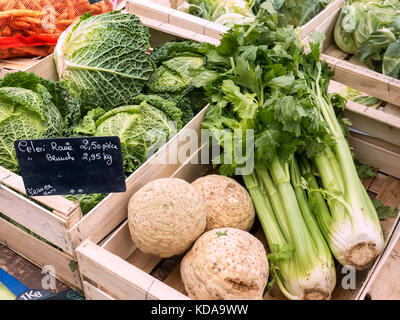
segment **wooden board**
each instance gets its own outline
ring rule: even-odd
[[[45,276],[41,269],[24,258],[14,252],[5,246],[0,244],[0,267],[11,275],[27,287],[31,289],[42,289],[42,281]],[[55,289],[51,289],[52,292],[57,293],[64,291],[70,288],[56,279],[56,285]]]

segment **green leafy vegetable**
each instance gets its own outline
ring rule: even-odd
[[[89,212],[99,203],[107,196],[104,194],[80,194],[78,195],[68,195],[64,197],[68,199],[69,200],[74,201],[79,203],[83,216],[87,214]]]
[[[66,83],[72,94],[82,98],[83,106],[87,109],[101,107],[107,111],[119,106],[132,104],[131,99],[141,92],[154,70],[154,65],[146,53],[149,46],[149,34],[148,29],[144,27],[137,16],[116,11],[95,16],[85,15],[76,23],[66,30],[61,36],[55,50],[55,59],[59,76],[62,81]]]
[[[175,103],[153,95],[145,95],[141,94],[132,99],[134,105],[120,107],[107,112],[102,109],[94,109],[87,114],[79,125],[74,128],[74,134],[79,135],[106,136],[117,136],[120,138],[125,171],[128,174],[133,172],[140,166],[153,154],[167,142],[176,132],[182,128],[182,112],[176,107]]]
[[[353,0],[347,2],[343,8],[336,23],[334,33],[334,38],[336,43],[341,50],[351,54],[355,54],[370,67],[379,72],[397,78],[399,77],[400,65],[399,41],[400,35],[400,19],[398,13],[400,9],[400,2],[391,0]]]
[[[397,207],[393,209],[391,207],[383,205],[382,201],[378,199],[373,199],[375,200],[372,200],[374,206],[377,212],[378,216],[380,220],[383,220],[387,218],[396,218],[398,215],[399,211]]]
[[[374,97],[363,94],[359,91],[355,89],[349,87],[345,87],[340,93],[344,98],[366,106],[372,106],[377,104],[381,102],[379,99]]]
[[[376,174],[372,166],[368,164],[362,164],[357,160],[355,160],[355,163],[358,175],[361,179],[368,179],[372,178],[376,176]]]
[[[254,0],[186,0],[179,9],[190,14],[221,24],[227,27],[231,27],[235,24],[239,24],[249,22],[254,20],[254,15],[251,9],[253,5]]]
[[[151,95],[156,95],[172,102],[181,110],[183,125],[186,125],[205,104],[204,93],[200,90],[196,89],[192,84],[195,80],[194,74],[205,62],[205,56],[209,53],[207,44],[202,44],[192,41],[183,41],[179,42],[168,42],[154,49],[150,57],[155,63],[157,67],[156,71],[149,80],[146,91]]]
[[[73,99],[63,85],[40,78],[34,74],[29,74],[21,72],[7,74],[4,78],[0,80],[0,165],[14,172],[18,172],[19,168],[14,148],[14,141],[24,139],[36,139],[54,137],[62,137],[65,133],[69,131],[69,126],[77,122],[77,118],[80,114],[80,107],[79,100]]]

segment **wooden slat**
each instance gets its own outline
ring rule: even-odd
[[[115,300],[115,299],[103,291],[101,289],[97,288],[88,282],[87,281],[83,281],[83,288],[85,295],[86,300],[102,300],[100,301],[109,300]]]
[[[328,64],[333,68],[334,72],[333,80],[334,80],[365,93],[396,105],[400,105],[400,80],[381,74],[362,66],[358,66],[349,62],[345,61],[323,54],[322,53],[321,58],[327,61]]]
[[[130,232],[127,219],[117,230],[113,232],[112,236],[108,239],[104,243],[101,247],[111,253],[116,255],[125,260],[128,259],[137,248],[131,238]]]
[[[176,2],[171,6],[166,6],[164,2],[154,1],[128,0],[126,6],[127,11],[137,15],[143,17],[147,20],[147,26],[157,29],[161,28],[160,23],[161,21],[164,31],[184,38],[196,40],[218,44],[222,34],[226,32],[229,28],[223,26],[195,16],[174,9]],[[302,37],[308,36],[311,32],[334,12],[343,5],[345,0],[334,0],[322,11],[305,25],[301,27],[302,31]]]
[[[324,21],[329,18],[330,15],[336,12],[337,12],[338,9],[342,7],[345,1],[346,0],[335,0],[328,4],[327,7],[316,16],[303,26],[302,27],[302,32],[303,36],[306,36],[310,34]]]
[[[58,81],[59,79],[57,71],[55,67],[54,56],[54,54],[51,54],[51,55],[36,62],[36,63],[24,70],[26,72],[32,72],[39,76],[48,80]]]
[[[61,196],[49,196],[45,197],[41,196],[39,197],[31,197],[36,201],[51,209],[55,210],[66,219],[79,207],[79,204],[68,200]],[[22,177],[0,166],[0,183],[1,183],[20,193],[26,195],[25,189]]]
[[[147,273],[149,273],[158,265],[161,260],[161,258],[157,256],[150,254],[146,254],[137,249],[132,254],[126,261],[143,271]]]
[[[73,272],[72,271],[69,266],[70,262],[74,260],[73,256],[67,254],[59,250],[54,248],[42,241],[34,237],[17,227],[1,218],[0,219],[0,242],[19,254],[36,265],[40,267],[47,265],[53,266],[55,269],[56,275],[55,273],[56,278],[73,288],[81,288],[81,284],[79,275],[79,271]]]
[[[188,300],[189,298],[185,295],[181,293],[173,288],[160,281],[156,280],[152,283],[151,287],[148,292],[146,298],[148,300]]]
[[[381,262],[377,267],[369,282],[363,295],[363,297],[368,296],[369,299],[376,300],[400,300],[400,277],[397,276],[400,274],[400,224],[398,224],[391,241],[382,257]]]
[[[153,277],[118,257],[110,253],[87,239],[76,251],[77,256],[80,267],[81,274],[89,279],[96,282],[109,291],[124,300],[143,300],[147,298],[147,293],[154,281]]]
[[[378,172],[376,176],[372,181],[368,188],[368,190],[374,192],[374,193],[378,193],[385,182],[386,180],[389,176],[383,174]]]
[[[354,150],[358,159],[363,163],[367,163],[377,168],[384,173],[395,177],[400,178],[400,152],[396,152],[392,150],[387,148],[389,144],[383,142],[377,139],[372,138],[354,133],[353,132],[350,138],[350,143]]]
[[[0,211],[10,218],[59,247],[66,252],[71,254],[73,253],[73,249],[71,245],[67,231],[67,225],[65,221],[49,211],[36,204],[5,186],[0,186]]]

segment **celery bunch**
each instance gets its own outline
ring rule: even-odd
[[[346,102],[341,96],[328,94],[328,86],[332,73],[327,64],[320,61],[323,37],[315,33],[314,42],[310,42],[310,52],[306,54],[299,37],[300,30],[291,26],[279,27],[277,13],[269,3],[264,3],[254,22],[235,26],[224,35],[218,47],[210,45],[206,48],[206,64],[195,72],[193,84],[204,88],[211,104],[202,127],[210,130],[224,150],[224,154],[213,160],[220,168],[220,173],[226,175],[242,174],[246,185],[251,195],[268,242],[273,273],[282,292],[290,299],[328,299],[336,283],[332,253],[340,263],[362,269],[369,265],[383,249],[383,237],[376,212],[358,177],[354,162],[346,138],[348,121],[342,117]],[[253,130],[254,134],[249,142],[247,130]],[[255,170],[249,170],[248,164],[254,160]],[[240,135],[231,135],[232,130]]]

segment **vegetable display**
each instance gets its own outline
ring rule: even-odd
[[[220,24],[230,28],[234,25],[248,23],[254,20],[256,15],[260,9],[262,3],[267,2],[273,5],[275,9],[279,12],[279,24],[282,26],[289,24],[296,26],[301,26],[305,24],[313,18],[329,4],[332,0],[243,0],[187,0],[178,8],[188,13]]]
[[[149,47],[149,32],[135,15],[114,12],[98,16],[85,15],[69,29],[65,31],[60,39],[55,61],[59,71],[63,70],[59,82],[45,80],[33,74],[19,72],[7,74],[0,82],[0,165],[18,174],[19,168],[13,144],[15,140],[81,136],[118,136],[121,141],[125,173],[129,175],[138,168],[197,114],[200,108],[204,107],[204,96],[190,85],[189,71],[198,64],[186,65],[183,71],[179,56],[175,61],[168,55],[167,46],[154,50],[152,55],[145,53]],[[83,215],[88,212],[106,196],[102,194],[76,195],[65,196],[70,200],[80,202]],[[159,79],[160,70],[183,76],[182,83],[172,87],[167,75]],[[190,47],[197,46],[191,42],[183,42],[173,45],[188,50],[190,59]],[[150,77],[158,84],[158,89],[154,88],[149,81]],[[200,60],[202,65],[203,55],[196,55]]]
[[[190,121],[200,109],[209,104],[201,129],[208,129],[223,151],[213,162],[221,174],[202,177],[191,183],[175,178],[158,179],[146,184],[130,198],[127,210],[129,232],[136,246],[144,253],[166,258],[185,254],[180,269],[183,283],[190,299],[262,299],[270,276],[286,297],[293,300],[330,299],[336,284],[335,258],[341,264],[360,270],[367,268],[383,250],[384,240],[378,217],[397,215],[370,198],[360,181],[357,170],[367,178],[375,174],[370,166],[355,164],[347,139],[349,121],[342,116],[347,102],[342,95],[327,93],[332,72],[325,61],[320,60],[323,36],[316,33],[311,36],[310,49],[306,52],[300,39],[301,29],[292,26],[304,24],[325,6],[328,1],[233,1],[189,0],[191,13],[230,25],[231,29],[223,35],[219,46],[191,41],[168,42],[149,52],[149,32],[135,15],[114,12],[92,17],[85,15],[62,34],[56,48],[55,61],[60,78],[59,82],[48,81],[23,72],[9,74],[0,80],[0,165],[14,172],[19,171],[13,144],[15,140],[58,137],[93,136],[116,136],[120,138],[125,174],[131,174]],[[84,215],[106,196],[104,194],[66,196],[70,200],[79,201]],[[248,232],[253,226],[256,212],[267,241],[268,255],[262,243]],[[397,70],[395,41],[386,48],[391,58],[382,62],[382,70]],[[349,88],[344,94],[366,105],[376,101]],[[379,32],[387,36],[393,25],[380,26]],[[387,0],[379,8],[393,7],[391,0]],[[341,24],[354,23],[342,15]]]
[[[230,227],[246,231],[250,230],[254,222],[255,212],[251,198],[245,188],[244,188],[237,182],[231,178],[218,175],[209,175],[196,180],[191,184],[201,192],[205,200],[207,211],[207,218],[206,231],[224,227]]]
[[[231,157],[235,152],[235,141],[230,137],[220,138],[221,131],[228,135],[224,129],[242,131],[241,145],[245,145],[246,139],[245,130],[254,129],[254,144],[249,143],[250,149],[254,146],[255,172],[243,171],[245,183],[252,197],[257,212],[264,229],[272,256],[277,266],[274,274],[282,291],[291,299],[312,298],[329,298],[335,283],[335,270],[329,248],[341,264],[353,266],[358,269],[366,268],[383,249],[384,241],[377,214],[359,179],[345,135],[345,120],[336,117],[335,110],[345,109],[345,101],[341,96],[328,94],[328,84],[332,74],[326,63],[319,61],[323,42],[319,34],[314,35],[318,40],[310,44],[311,52],[306,55],[298,37],[299,31],[290,26],[278,28],[278,16],[271,4],[263,4],[262,9],[254,22],[236,26],[223,36],[219,47],[209,46],[214,52],[214,62],[209,62],[197,74],[212,103],[207,113],[203,126],[217,133],[216,137],[226,152],[217,159],[222,174],[231,175],[241,171],[249,159],[251,152],[246,152],[238,157]],[[235,159],[231,164],[224,163],[224,156]],[[318,179],[313,175],[318,171]],[[194,83],[201,83],[195,78]]]
[[[181,274],[183,282],[190,298],[195,299],[219,300],[223,299],[232,300],[238,299],[243,300],[261,300],[263,297],[263,293],[268,281],[269,270],[269,266],[265,250],[262,244],[259,240],[249,233],[238,229],[230,228],[219,228],[204,233],[195,243],[192,248],[185,256],[181,264]]]
[[[134,194],[129,203],[128,208],[128,220],[130,232],[133,240],[140,250],[145,253],[149,253],[163,257],[170,257],[176,255],[183,254],[204,231],[206,224],[206,208],[203,196],[200,192],[184,180],[171,178],[169,179],[164,178],[155,180],[147,184]]]
[[[355,54],[372,69],[389,76],[396,78],[400,78],[400,19],[399,14],[400,6],[400,2],[396,0],[349,0],[342,9],[335,25],[334,36],[336,45],[342,50],[350,54]]]

